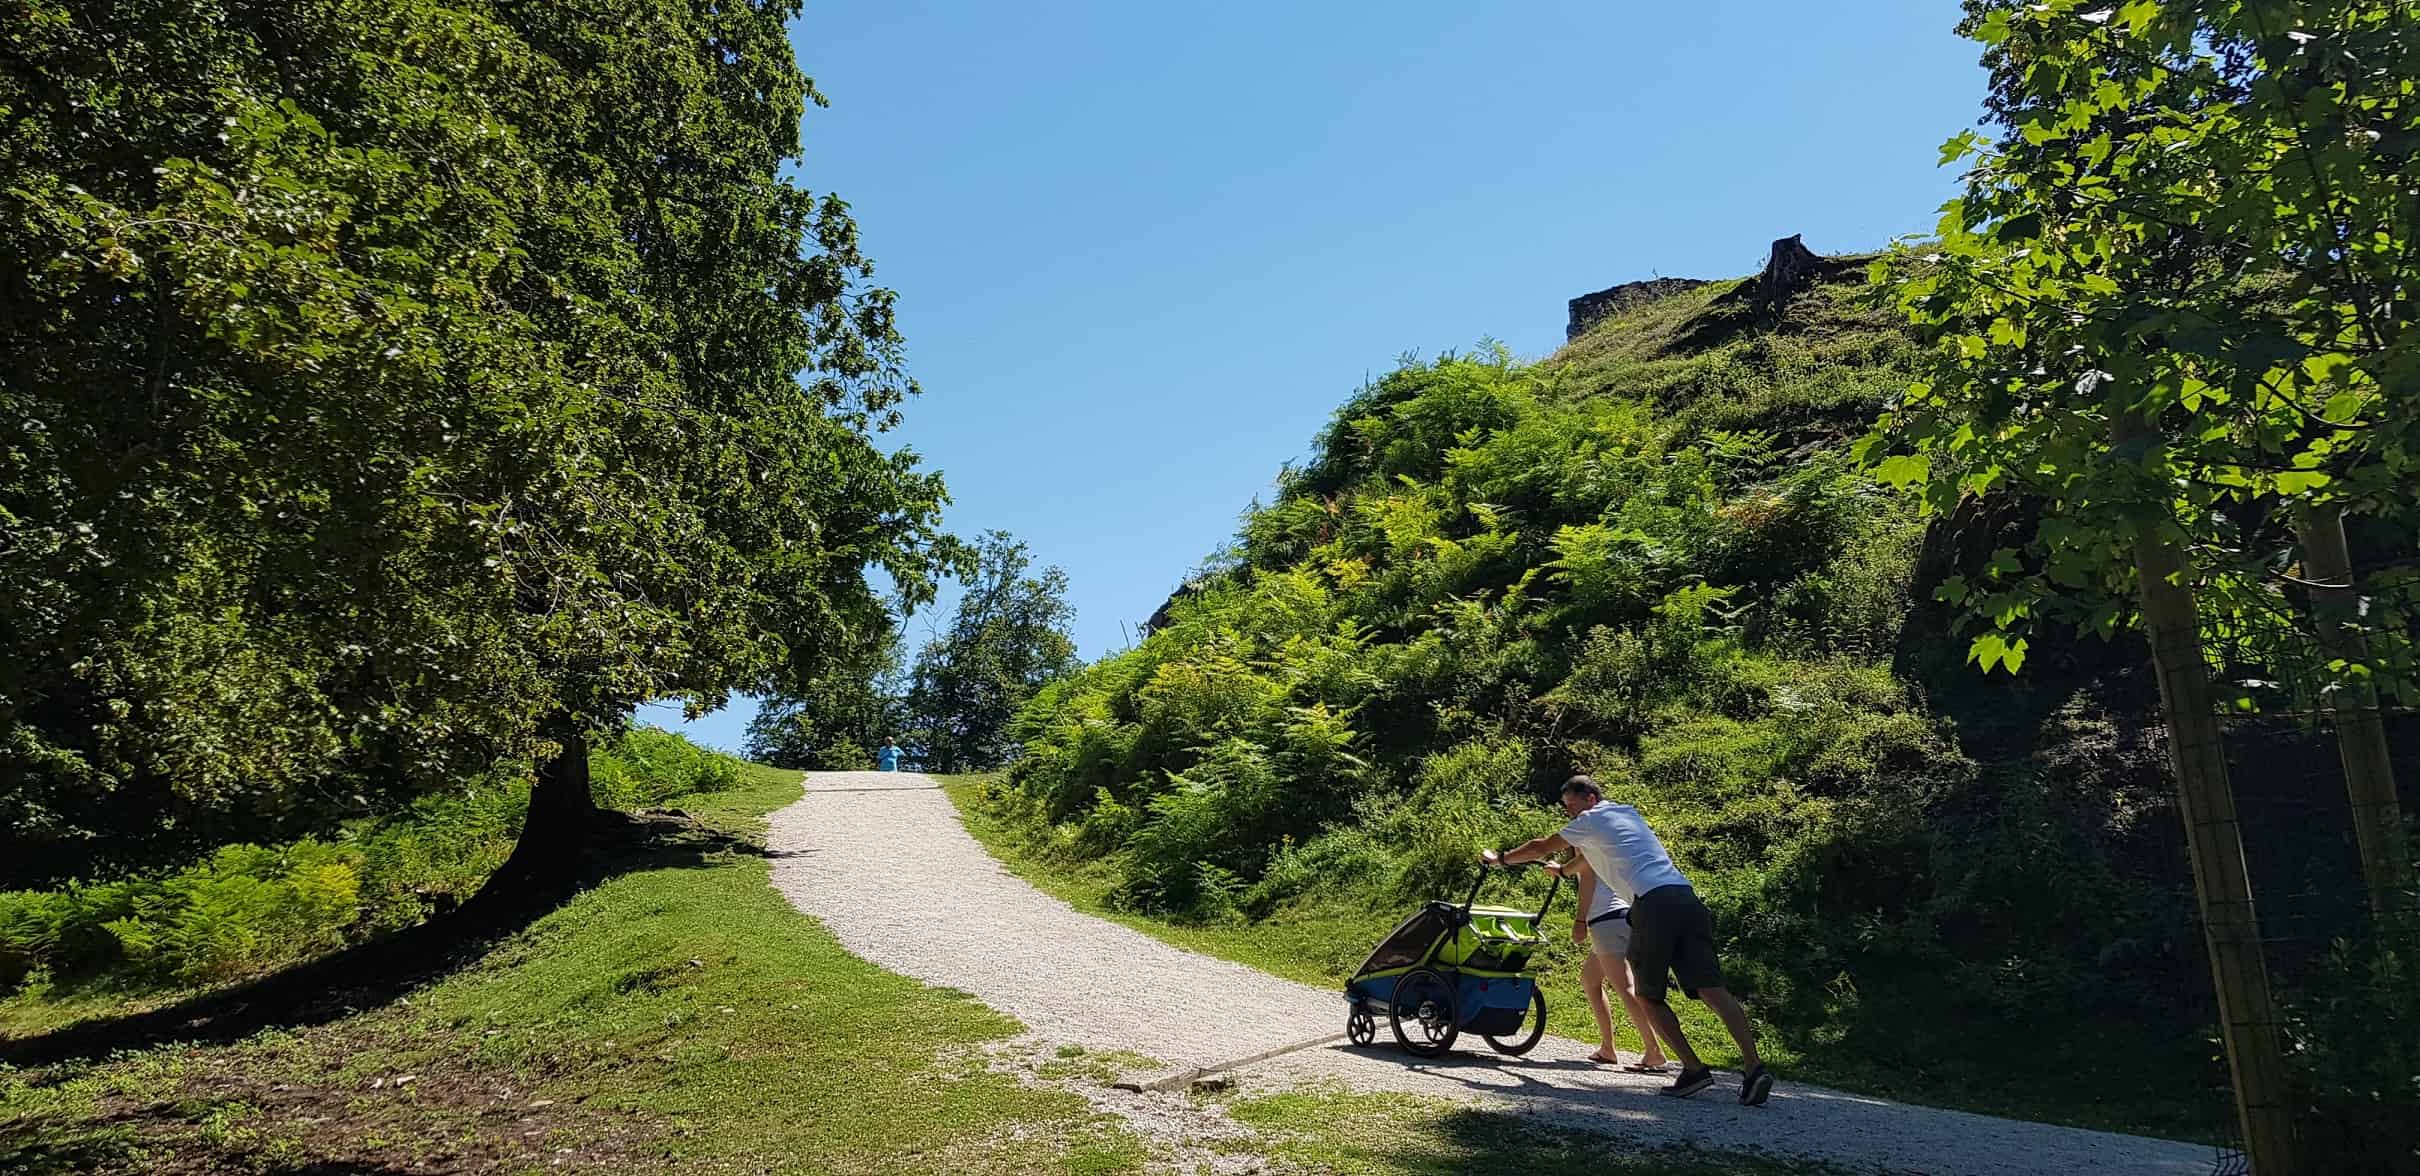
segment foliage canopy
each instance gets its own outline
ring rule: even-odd
[[[2407,552],[2420,474],[2420,302],[2420,202],[2412,198],[2420,143],[2420,14],[2395,0],[1976,3],[1968,21],[1992,68],[1995,141],[1970,130],[1944,145],[1943,162],[1976,161],[1931,241],[1899,251],[1877,270],[1904,309],[1937,343],[1936,362],[1870,443],[1886,478],[1916,486],[1945,514],[1964,496],[2013,491],[2043,504],[2031,558],[2007,550],[1979,582],[1953,581],[1943,591],[1988,623],[1973,648],[1984,667],[2021,667],[2035,623],[2044,620],[2107,632],[2131,621],[2132,537],[2147,530],[2185,546],[2199,580],[2206,626],[2253,664],[2232,682],[2247,705],[2273,693],[2281,650],[2309,641],[2307,611],[2295,603],[2294,511],[2314,505],[2371,520],[2374,551]],[[2415,698],[2410,566],[2372,580],[2363,657],[2337,659],[2305,689],[2361,674]]]
[[[31,877],[316,826],[532,753],[542,730],[600,729],[649,697],[716,705],[726,693],[812,679],[824,655],[884,623],[864,570],[881,564],[914,604],[955,549],[934,532],[941,482],[871,443],[908,394],[887,292],[872,288],[846,204],[787,179],[812,84],[798,72],[784,26],[797,4],[654,0],[612,5],[494,0],[114,5],[33,0],[0,29],[0,306],[0,532],[0,597],[11,602],[0,653],[0,798],[12,813],[10,869]]]

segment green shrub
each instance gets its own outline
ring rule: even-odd
[[[2303,1135],[2306,1160],[2319,1171],[2376,1173],[2380,1176],[2420,1176],[2420,958],[2413,936],[2403,935],[2393,943],[2356,945],[2340,940],[2308,983],[2288,999],[2287,1027],[2292,1075],[2301,1105],[2296,1117]]]
[[[0,974],[20,983],[37,965],[57,978],[110,971],[132,982],[196,984],[224,980],[339,946],[360,911],[360,856],[345,847],[308,839],[273,849],[250,845],[226,846],[200,864],[163,877],[75,887],[52,893],[12,892],[0,896],[0,937],[9,961]]]
[[[212,984],[287,965],[375,933],[417,923],[438,906],[468,897],[510,852],[527,808],[529,784],[525,767],[470,780],[459,793],[423,796],[402,812],[353,824],[334,841],[306,839],[280,846],[230,845],[195,864],[156,876],[74,885],[52,892],[0,892],[0,994],[43,976],[55,983],[147,986]],[[687,793],[727,789],[740,783],[738,763],[667,732],[633,727],[591,752],[591,771],[600,803],[634,808]]]
[[[1103,790],[1083,817],[1074,846],[1087,857],[1107,856],[1121,850],[1141,827],[1142,815]]]
[[[224,846],[204,865],[133,890],[130,914],[104,924],[117,940],[128,970],[147,979],[196,984],[229,979],[339,946],[359,910],[359,855],[312,839],[273,849],[248,845]]]
[[[1513,844],[1560,824],[1528,790],[1532,744],[1520,738],[1483,738],[1467,741],[1422,760],[1410,795],[1392,804],[1373,797],[1366,800],[1362,818],[1393,851],[1393,875],[1388,889],[1399,899],[1421,900],[1458,894],[1474,877],[1478,849]]]
[[[362,911],[357,933],[400,928],[422,921],[434,908],[467,900],[511,852],[527,807],[530,784],[526,771],[500,772],[474,782],[459,792],[421,797],[405,812],[348,828],[342,840],[362,855]]]
[[[740,785],[738,762],[727,755],[704,749],[678,735],[651,727],[629,726],[590,753],[591,788],[598,804],[605,807],[632,809],[652,806],[679,795],[727,790]]]
[[[1120,901],[1133,909],[1198,917],[1222,916],[1233,894],[1229,883],[1248,872],[1255,875],[1277,839],[1285,798],[1267,754],[1246,739],[1231,738],[1210,749],[1190,772],[1170,775],[1170,790],[1150,801],[1147,816],[1131,835],[1125,856],[1126,878],[1119,892]]]
[[[1260,879],[1242,899],[1246,915],[1262,919],[1281,905],[1313,893],[1366,900],[1389,891],[1396,872],[1393,848],[1370,826],[1357,822],[1340,824],[1304,843],[1297,843],[1290,834],[1283,836]]]

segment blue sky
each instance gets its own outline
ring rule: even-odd
[[[1975,121],[1984,83],[1973,46],[1953,36],[1954,0],[1438,3],[941,3],[916,0],[811,0],[792,34],[802,64],[833,104],[807,115],[802,182],[851,201],[879,282],[897,291],[911,369],[925,389],[894,436],[947,474],[955,532],[1007,529],[1070,574],[1078,644],[1087,658],[1117,649],[1189,569],[1233,532],[1239,514],[1358,384],[1409,351],[1429,355],[1493,338],[1532,358],[1561,344],[1568,297],[1653,274],[1714,278],[1754,271],[1772,238],[1800,232],[1817,252],[1864,250],[1930,225],[1956,177],[1935,168],[1936,145]],[[743,701],[688,728],[703,741],[734,748],[751,706]],[[912,641],[939,619],[933,610],[908,621]]]

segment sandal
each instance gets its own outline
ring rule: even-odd
[[[1658,1063],[1651,1063],[1640,1062],[1636,1063],[1623,1064],[1620,1068],[1628,1073],[1655,1074],[1669,1073],[1671,1068],[1670,1062]]]
[[[1605,1051],[1599,1050],[1587,1055],[1587,1060],[1602,1065],[1619,1065],[1618,1053],[1612,1056],[1607,1056]]]

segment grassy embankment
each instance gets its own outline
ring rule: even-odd
[[[614,1170],[668,1166],[690,1171],[1132,1171],[1143,1162],[1143,1144],[1066,1091],[1031,1087],[984,1067],[979,1048],[1015,1035],[1016,1023],[961,994],[925,987],[857,960],[769,888],[764,858],[731,852],[687,866],[625,873],[573,899],[469,966],[392,1003],[324,1024],[266,1032],[226,1045],[162,1045],[96,1061],[0,1074],[0,1170],[290,1171],[333,1162],[379,1171]],[[796,774],[749,767],[739,788],[673,802],[711,825],[744,832],[799,793]],[[101,1010],[92,996],[63,1009],[29,993],[0,1009],[10,1036]]]

